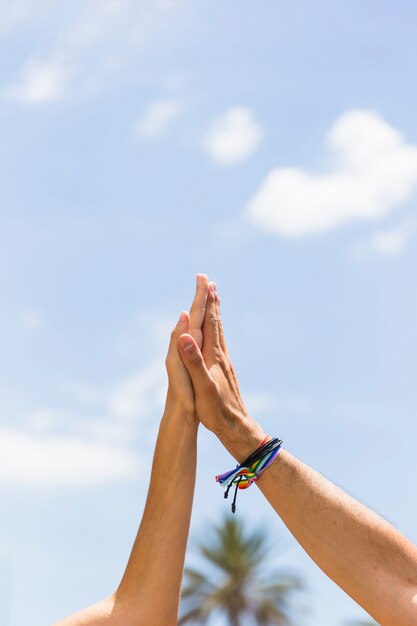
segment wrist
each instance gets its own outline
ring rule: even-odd
[[[194,403],[188,400],[184,401],[184,399],[175,395],[169,387],[168,391],[165,406],[163,418],[168,419],[178,419],[187,423],[198,426],[199,422],[196,413]]]
[[[266,435],[264,429],[252,418],[248,414],[234,419],[226,425],[222,425],[222,429],[215,433],[224,446],[240,464],[258,447]]]
[[[188,427],[192,429],[198,429],[199,421],[196,415],[195,411],[191,410],[186,406],[180,404],[182,403],[174,404],[165,405],[165,409],[161,420],[165,423],[177,423],[181,424],[183,428]]]

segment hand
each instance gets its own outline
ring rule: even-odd
[[[227,349],[220,313],[220,302],[215,283],[209,283],[207,303],[202,329],[203,337],[203,345],[202,349],[193,336],[185,331],[177,335],[181,358],[191,378],[194,391],[196,413],[199,420],[210,430],[216,434],[237,460],[242,461],[256,448],[265,436],[265,432],[250,416],[243,402],[234,368]]]
[[[182,333],[187,333],[193,337],[199,350],[202,346],[203,341],[202,326],[205,314],[208,289],[208,277],[203,274],[198,274],[195,297],[191,307],[190,313],[183,311],[177,324],[172,332],[167,356],[165,362],[168,375],[168,389],[165,412],[170,411],[178,411],[189,416],[196,417],[193,386],[187,370],[183,363],[178,351],[177,340]]]

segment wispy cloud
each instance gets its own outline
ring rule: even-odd
[[[202,144],[206,152],[213,160],[222,165],[232,165],[243,161],[253,154],[257,149],[263,137],[263,131],[261,127],[255,119],[250,109],[243,106],[236,106],[225,112],[221,117],[214,121],[212,125],[204,136]]]
[[[45,487],[90,487],[104,482],[125,480],[137,475],[145,457],[148,463],[149,446],[155,437],[164,406],[167,382],[164,360],[168,341],[167,316],[154,311],[151,322],[146,315],[146,328],[142,328],[142,335],[155,336],[162,327],[166,338],[164,348],[156,341],[149,359],[139,368],[118,379],[99,385],[83,381],[64,386],[63,390],[68,408],[42,406],[35,408],[16,424],[0,427],[0,482]]]
[[[396,257],[403,253],[412,237],[417,233],[417,223],[415,219],[408,217],[390,227],[376,230],[365,240],[360,242],[353,247],[352,252],[352,256],[357,260],[365,259],[371,256]]]
[[[129,478],[138,472],[140,455],[132,450],[139,430],[143,428],[146,421],[147,439],[151,439],[155,434],[158,423],[154,418],[162,412],[166,388],[166,376],[163,361],[153,360],[142,368],[111,384],[99,387],[84,383],[74,388],[74,396],[78,403],[78,410],[68,411],[46,407],[35,409],[26,419],[24,428],[0,428],[0,481],[43,486],[89,486],[103,482]]]
[[[9,97],[26,104],[32,104],[53,101],[62,97],[65,93],[71,74],[71,68],[68,60],[63,56],[55,55],[46,61],[42,61],[36,58],[31,58],[26,61],[21,71],[21,75],[19,80],[16,84],[9,87],[6,92]]]
[[[145,368],[130,375],[115,385],[111,391],[107,400],[109,411],[119,418],[128,419],[137,419],[145,417],[149,414],[150,408],[161,404],[164,396],[166,381],[166,376],[163,364],[158,359],[149,363]]]
[[[391,228],[375,231],[370,238],[370,248],[376,253],[387,256],[396,256],[404,251],[411,237],[416,233],[417,225],[414,220],[406,219]]]
[[[15,82],[4,89],[4,94],[24,104],[37,104],[51,102],[68,97],[84,97],[95,91],[115,69],[126,63],[140,46],[165,25],[169,23],[169,18],[180,3],[173,0],[165,2],[136,2],[132,0],[91,0],[78,5],[64,28],[58,25],[62,23],[52,11],[47,32],[53,32],[49,45],[45,44],[45,27],[39,30],[39,41],[35,41],[32,52],[21,67],[20,75]],[[19,2],[18,8],[14,11],[9,10],[8,24],[15,24],[34,12],[33,3]],[[69,3],[65,3],[64,9],[68,10]],[[48,21],[48,11],[44,20]]]
[[[266,230],[287,237],[296,237],[329,231],[356,220],[376,221],[410,199],[417,185],[417,146],[406,143],[401,134],[373,111],[352,110],[343,114],[330,129],[325,138],[325,142],[330,154],[330,169],[323,173],[317,173],[298,168],[278,168],[269,172],[259,188],[246,206],[245,213],[250,222]]]
[[[50,11],[55,0],[14,0],[11,2],[8,0],[0,0],[0,33],[7,35],[23,25],[33,21],[36,16],[44,17],[46,12]]]
[[[150,104],[140,119],[136,123],[134,127],[134,135],[141,138],[154,138],[160,136],[175,119],[180,115],[183,110],[182,104],[177,100],[162,100]]]
[[[89,487],[94,484],[117,481],[128,478],[138,470],[137,458],[129,451],[101,442],[84,440],[79,437],[48,434],[36,434],[1,428],[0,433],[0,480],[9,483],[52,487],[62,486]]]

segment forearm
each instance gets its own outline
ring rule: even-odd
[[[383,626],[410,626],[417,623],[417,548],[386,521],[286,451],[282,450],[277,460],[260,476],[257,485],[294,536],[320,568],[364,608]],[[259,436],[253,425],[250,430],[242,428],[241,441],[237,433],[224,435],[225,444],[239,462],[259,444]]]
[[[195,482],[196,458],[197,424],[195,419],[176,410],[167,410],[161,421],[154,456],[149,491],[141,524],[122,580],[115,594],[80,612],[59,622],[56,626],[173,626],[177,624],[178,607]]]
[[[156,445],[152,469],[150,486],[142,520],[125,573],[116,594],[117,602],[135,618],[131,620],[132,625],[170,626],[177,623],[178,608],[195,482],[196,459],[197,423],[192,417],[185,416],[178,411],[166,412],[162,419]]]
[[[181,586],[195,483],[196,463],[196,450],[198,423],[195,410],[195,397],[191,379],[178,352],[178,337],[189,331],[202,346],[202,327],[208,292],[208,276],[198,274],[196,292],[190,312],[182,311],[176,326],[172,331],[165,363],[168,375],[168,390],[164,413],[160,425],[153,460],[149,490],[142,519],[124,575],[115,593],[108,598],[62,622],[62,626],[173,626],[177,623]]]

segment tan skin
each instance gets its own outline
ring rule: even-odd
[[[177,623],[180,589],[194,488],[198,419],[218,436],[230,453],[240,462],[257,447],[265,435],[263,428],[253,420],[244,406],[233,365],[227,350],[220,314],[220,303],[214,284],[209,284],[206,276],[201,276],[191,311],[173,331],[166,362],[169,384],[166,403],[155,450],[150,487],[143,517],[124,576],[116,592],[97,604],[60,622],[58,626],[172,626]],[[261,476],[257,485],[300,544],[324,572],[351,596],[383,626],[415,626],[417,622],[417,548],[388,523],[284,449],[278,458]],[[168,470],[174,480],[165,481]],[[170,444],[174,437],[177,444],[174,449]]]
[[[173,626],[177,624],[180,591],[195,483],[197,431],[199,423],[195,413],[194,392],[189,374],[180,357],[177,345],[178,337],[185,332],[195,339],[197,347],[202,347],[203,339],[202,327],[205,321],[205,312],[209,283],[207,275],[197,275],[196,294],[189,314],[185,311],[172,333],[166,363],[169,383],[164,413],[161,421],[155,449],[149,491],[140,527],[123,577],[115,593],[90,607],[57,623],[56,626]]]
[[[383,626],[417,626],[417,547],[386,521],[284,449],[276,460],[260,477],[256,484],[302,547],[325,573]],[[238,462],[242,462],[259,444],[265,436],[263,428],[250,416],[243,403],[233,365],[227,350],[220,314],[220,301],[214,285],[209,290],[205,320],[203,324],[204,341],[202,350],[188,333],[182,333],[178,339],[180,354],[191,378],[194,390],[196,414],[202,423],[216,435]]]

